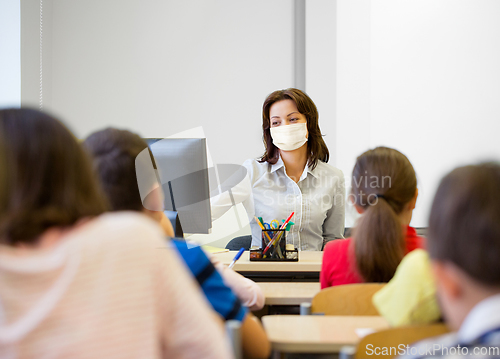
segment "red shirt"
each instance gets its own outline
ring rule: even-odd
[[[355,261],[350,254],[349,248],[352,238],[346,238],[348,239],[332,240],[326,244],[324,251],[320,276],[321,288],[325,288],[338,285],[358,283],[364,282],[356,268]],[[406,243],[406,254],[418,248],[425,248],[425,239],[417,235],[414,228],[408,226],[405,239]]]

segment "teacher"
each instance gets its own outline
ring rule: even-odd
[[[271,93],[266,99],[263,105],[263,137],[265,151],[261,158],[247,160],[243,165],[247,171],[247,178],[236,187],[232,189],[231,202],[243,202],[249,215],[252,234],[252,246],[261,246],[261,229],[252,214],[269,223],[276,218],[280,223],[294,212],[292,219],[294,223],[287,235],[287,242],[302,250],[321,251],[326,242],[338,238],[343,238],[345,214],[345,183],[342,171],[328,164],[329,152],[321,133],[318,122],[319,115],[316,106],[307,94],[297,89],[290,88]],[[213,215],[227,206],[227,196],[220,196],[212,201]]]

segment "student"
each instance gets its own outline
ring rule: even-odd
[[[432,275],[429,256],[426,250],[420,249],[416,249],[404,257],[397,269],[393,278],[389,281],[387,285],[374,294],[372,301],[380,314],[393,326],[403,326],[421,324],[429,324],[441,320],[441,312],[437,302],[435,281]]]
[[[319,115],[315,105],[308,95],[298,89],[291,88],[272,92],[266,99],[263,105],[263,138],[265,146],[265,152],[259,160],[249,159],[243,165],[247,171],[247,177],[230,192],[223,193],[212,200],[212,216],[217,219],[236,203],[243,203],[249,215],[252,234],[252,245],[261,247],[261,229],[254,218],[254,214],[269,223],[276,218],[280,223],[294,212],[292,220],[294,224],[287,234],[287,243],[292,243],[301,250],[322,250],[324,243],[337,238],[343,238],[345,213],[345,192],[343,175],[340,170],[327,164],[329,157],[329,151],[322,137],[318,122]]]
[[[407,350],[408,357],[432,358],[446,358],[466,356],[486,358],[500,357],[500,187],[500,164],[486,163],[478,165],[457,168],[443,178],[439,186],[432,205],[429,222],[428,246],[434,276],[436,280],[439,300],[446,322],[451,329],[459,331],[439,338],[429,339]]]
[[[242,328],[243,350],[247,357],[254,358],[265,358],[269,355],[270,347],[265,333],[262,327],[255,317],[247,311],[238,298],[247,306],[253,309],[261,309],[264,304],[264,296],[259,286],[252,281],[227,268],[222,268],[218,272],[201,247],[188,245],[184,240],[173,240],[172,242],[197,280],[214,310],[226,320],[235,319],[242,322]],[[92,157],[97,174],[114,211],[125,210],[142,212],[158,222],[162,221],[162,210],[161,189],[156,182],[156,176],[150,181],[156,183],[157,190],[153,191],[146,199],[156,203],[149,203],[146,207],[158,209],[157,211],[146,209],[142,202],[138,185],[136,170],[136,158],[144,151],[148,151],[148,160],[154,162],[146,142],[136,134],[123,130],[110,128],[92,133],[84,142],[84,146]],[[233,293],[230,289],[234,289],[238,299]]]
[[[166,248],[161,230],[151,219],[139,213],[123,213],[103,214],[108,207],[94,177],[87,157],[74,137],[59,121],[41,112],[24,109],[0,110],[0,358],[38,358],[47,357],[70,358],[231,358],[223,328],[213,317],[207,304],[175,254]]]
[[[352,200],[357,211],[362,215],[359,219],[352,238],[341,240],[331,241],[325,248],[320,276],[321,288],[339,285],[366,282],[388,282],[393,276],[404,255],[413,250],[424,246],[424,239],[417,236],[415,229],[409,226],[418,194],[416,176],[413,167],[407,158],[403,154],[396,150],[384,147],[378,147],[364,153],[358,157],[353,170],[352,181]]]

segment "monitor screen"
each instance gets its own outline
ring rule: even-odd
[[[165,210],[177,211],[182,228],[185,233],[201,233],[206,234],[210,232],[211,227],[210,193],[206,145],[206,138],[171,138],[164,139],[150,138],[146,140],[153,154],[165,197],[164,204]]]

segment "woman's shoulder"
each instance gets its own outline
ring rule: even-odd
[[[267,169],[269,166],[268,162],[264,161],[265,162],[260,162],[259,160],[255,158],[251,158],[244,161],[243,166],[248,169],[251,170],[267,170]]]
[[[338,178],[343,180],[344,176],[343,171],[331,165],[320,160],[319,160],[316,167],[313,171],[316,173],[320,175],[332,177],[338,177]]]
[[[248,174],[250,178],[254,178],[259,177],[269,172],[271,167],[268,162],[264,161],[265,162],[259,162],[259,160],[254,158],[250,159],[248,159],[244,162],[242,166],[246,169]]]

